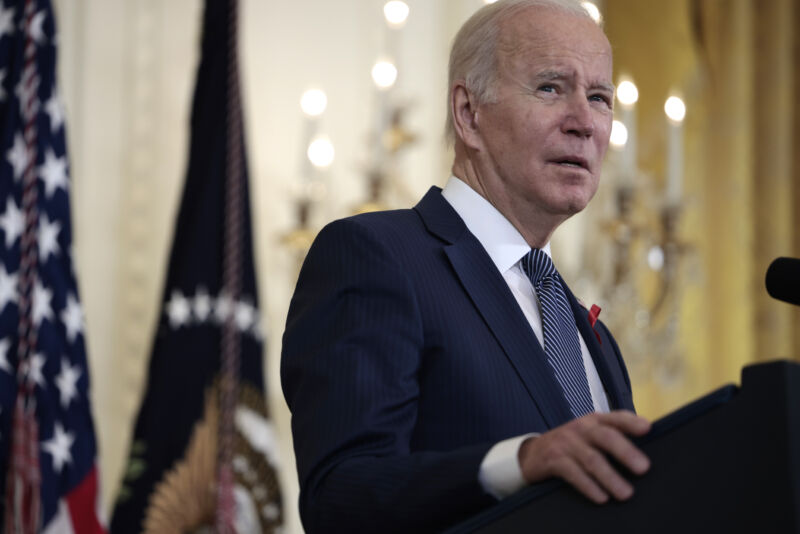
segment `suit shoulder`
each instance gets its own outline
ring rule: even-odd
[[[407,208],[405,209],[400,209],[371,212],[351,216],[341,220],[347,221],[370,228],[381,228],[392,229],[400,227],[415,226],[421,226],[421,222],[418,214],[413,209]]]
[[[336,235],[340,238],[353,237],[372,239],[386,243],[417,237],[425,230],[418,214],[412,209],[399,209],[385,211],[364,213],[336,220],[329,223],[321,230],[318,239],[325,239]]]

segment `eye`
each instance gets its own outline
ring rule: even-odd
[[[557,88],[555,85],[551,84],[543,84],[538,87],[537,90],[542,92],[553,93],[557,92]]]
[[[593,102],[598,102],[602,103],[606,105],[611,108],[613,104],[612,98],[607,95],[603,94],[594,94],[589,96],[589,100]]]

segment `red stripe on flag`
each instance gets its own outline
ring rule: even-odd
[[[66,501],[69,509],[74,531],[81,534],[105,534],[106,530],[100,523],[97,516],[96,508],[97,492],[98,488],[96,467],[93,467],[81,483],[66,495]]]

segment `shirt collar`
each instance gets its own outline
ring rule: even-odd
[[[470,232],[476,237],[488,254],[500,272],[504,273],[520,261],[531,249],[517,229],[487,200],[468,185],[458,178],[451,175],[442,192],[443,196],[462,219]],[[550,242],[541,249],[550,256]]]

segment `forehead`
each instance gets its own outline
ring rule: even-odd
[[[579,66],[591,77],[611,78],[612,56],[610,44],[600,27],[590,19],[550,8],[530,7],[508,17],[500,23],[500,33],[497,50],[500,67],[510,67],[521,62],[527,65],[538,65],[556,68]]]

